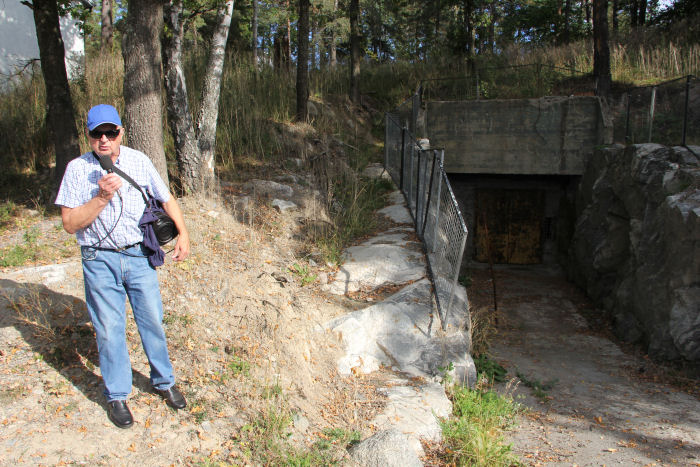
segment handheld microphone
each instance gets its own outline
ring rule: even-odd
[[[108,155],[103,155],[99,157],[99,162],[101,167],[109,173],[112,173],[114,168],[114,164],[110,156]]]

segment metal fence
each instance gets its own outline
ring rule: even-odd
[[[680,145],[700,145],[700,79],[691,75],[678,79],[648,86],[632,88],[615,99],[614,130],[615,143],[633,144],[652,142],[671,146]]]
[[[422,148],[409,129],[409,122],[404,112],[386,113],[385,122],[385,168],[404,195],[415,224],[417,234],[424,243],[428,261],[428,266],[435,290],[435,295],[443,329],[448,321],[448,316],[460,316],[464,311],[452,308],[465,305],[461,300],[455,300],[458,283],[459,274],[467,238],[467,228],[459,209],[451,187],[443,167],[444,150]]]

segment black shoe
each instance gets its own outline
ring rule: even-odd
[[[126,401],[122,400],[116,400],[108,402],[109,409],[108,412],[109,419],[119,428],[130,428],[133,424],[133,417],[127,405]]]
[[[176,409],[182,409],[186,407],[186,401],[184,397],[175,385],[170,388],[165,390],[154,389],[156,393],[162,397],[171,406]]]

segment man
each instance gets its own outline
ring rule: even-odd
[[[116,174],[104,172],[98,158],[107,154],[114,164],[162,203],[164,209],[173,220],[179,233],[171,258],[176,261],[184,260],[190,253],[189,237],[179,205],[146,155],[121,144],[125,132],[117,110],[109,105],[97,105],[88,111],[86,133],[92,150],[68,163],[55,204],[60,205],[64,229],[69,233],[75,233],[81,249],[86,302],[96,334],[100,365],[110,420],[121,429],[133,426],[133,418],[126,401],[132,387],[132,370],[125,336],[126,316],[125,303],[128,296],[144,349],[150,363],[150,380],[155,391],[176,409],[184,408],[187,402],[175,385],[173,370],[162,325],[163,311],[156,270],[148,262],[148,250],[142,246],[143,235],[138,225],[146,205],[139,190]]]

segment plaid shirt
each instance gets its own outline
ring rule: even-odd
[[[145,208],[142,194],[130,183],[124,179],[120,189],[101,212],[92,224],[75,232],[79,245],[115,249],[141,242],[143,235],[138,225]],[[99,191],[98,181],[107,173],[101,167],[98,160],[91,151],[73,160],[68,164],[56,199],[55,204],[71,208],[82,206],[96,196]],[[167,202],[170,197],[169,190],[148,157],[142,152],[120,145],[120,153],[115,166],[130,176],[143,190],[151,193],[154,197],[162,202]]]

